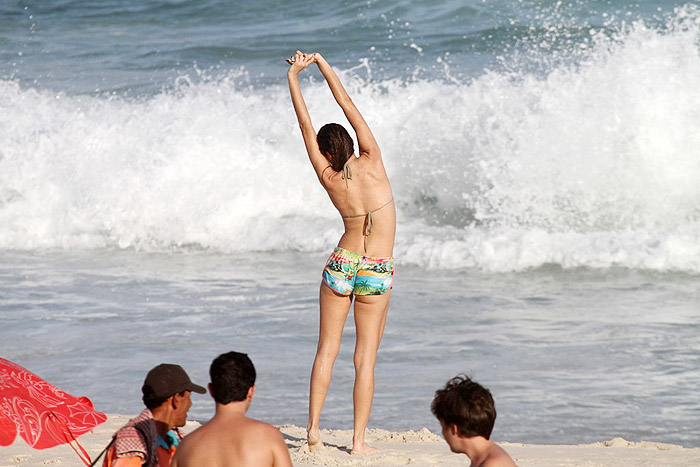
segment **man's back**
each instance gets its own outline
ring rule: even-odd
[[[218,413],[213,419],[187,436],[181,444],[172,463],[172,467],[209,467],[244,466],[259,467],[267,466],[274,467],[292,467],[287,449],[282,436],[278,429],[270,425],[244,416],[240,414]]]

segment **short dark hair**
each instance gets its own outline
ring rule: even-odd
[[[493,398],[489,390],[464,375],[458,375],[447,382],[444,388],[436,391],[435,396],[431,404],[431,411],[441,423],[448,425],[456,424],[460,435],[464,437],[481,436],[489,440],[497,416]]]
[[[214,359],[210,367],[211,388],[212,396],[217,403],[223,404],[227,404],[234,401],[241,401],[245,399],[250,388],[255,384],[256,374],[253,364],[247,354],[232,351],[220,355]]]
[[[149,394],[143,394],[142,400],[145,406],[150,410],[160,407],[166,400],[173,396],[165,397],[155,397]]]
[[[320,151],[329,161],[332,167],[336,172],[340,172],[346,162],[354,152],[354,143],[352,138],[347,131],[342,125],[335,123],[330,123],[323,126],[319,131],[317,135],[317,141]]]
[[[161,397],[155,396],[151,391],[144,390],[142,399],[144,404],[149,410],[153,410],[159,407],[174,395],[174,394],[170,396],[166,397]],[[182,392],[178,393],[180,396],[184,396],[187,390],[183,390]]]

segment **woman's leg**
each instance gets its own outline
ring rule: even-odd
[[[320,289],[320,323],[318,347],[311,374],[309,402],[309,418],[307,428],[309,435],[309,447],[313,450],[321,446],[319,435],[319,423],[321,411],[329,388],[334,363],[339,351],[344,325],[352,300],[352,296],[344,296],[337,294],[322,281]]]
[[[378,348],[383,334],[386,322],[390,296],[390,291],[383,295],[367,296],[355,296],[354,314],[356,329],[356,343],[354,360],[356,375],[353,395],[354,413],[353,454],[363,454],[376,450],[365,443],[364,437],[372,405],[374,392],[374,372]]]

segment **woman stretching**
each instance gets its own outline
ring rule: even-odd
[[[356,341],[354,354],[355,380],[353,392],[354,417],[352,454],[365,454],[376,449],[366,445],[364,437],[374,396],[374,371],[378,349],[385,326],[393,277],[393,252],[396,224],[396,217],[391,188],[381,157],[380,149],[369,127],[352,101],[332,68],[319,53],[307,54],[298,51],[288,61],[290,67],[287,74],[292,100],[309,158],[319,180],[342,217],[345,231],[326,264],[320,288],[320,326],[318,346],[311,374],[307,433],[309,449],[314,451],[322,447],[319,428],[320,415],[329,386],[334,363],[339,351],[345,321],[354,297],[354,317],[356,329]],[[298,73],[314,62],[328,83],[336,101],[354,130],[359,144],[359,156],[355,156],[353,140],[342,125],[331,123],[323,126],[316,135],[300,89]]]

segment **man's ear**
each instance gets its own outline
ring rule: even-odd
[[[208,392],[211,397],[214,398],[214,396],[212,387],[212,383],[209,383],[207,386]]]
[[[252,401],[255,392],[256,386],[254,385],[249,388],[246,398],[247,400]]]
[[[456,436],[459,434],[459,430],[456,424],[455,425],[454,423],[449,425],[448,429],[451,435]]]

